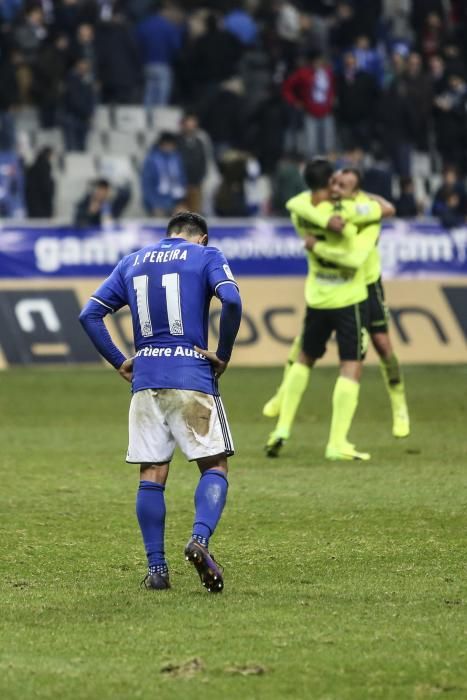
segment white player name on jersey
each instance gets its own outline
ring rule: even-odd
[[[161,263],[170,262],[174,260],[187,260],[187,250],[180,251],[181,250],[177,248],[163,252],[155,250],[146,252],[144,255],[142,260],[140,261],[140,255],[137,254],[133,265],[135,266],[140,264],[140,262],[144,263],[148,262],[151,263]]]
[[[170,347],[161,347],[147,346],[136,352],[136,357],[175,357],[179,356],[186,357],[194,357],[198,359],[205,360],[205,357],[192,348],[190,348],[178,345],[174,348]]]

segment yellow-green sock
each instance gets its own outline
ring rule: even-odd
[[[300,363],[294,363],[290,368],[283,384],[282,391],[282,397],[280,414],[276,428],[274,432],[279,437],[288,439],[295,416],[303,394],[308,384],[310,373],[310,368]]]
[[[280,385],[277,390],[275,396],[278,400],[282,399],[285,381],[292,366],[296,362],[301,349],[302,340],[302,336],[297,336],[294,340],[290,348],[283,374],[282,380]]]
[[[338,449],[347,442],[347,437],[358,403],[360,384],[343,376],[339,376],[336,382],[332,399],[332,416],[329,440],[329,444]]]
[[[380,366],[385,383],[390,386],[396,386],[402,382],[402,378],[400,366],[398,359],[394,352],[388,359],[380,359]]]
[[[386,360],[380,359],[380,367],[385,385],[387,389],[391,403],[400,404],[401,398],[405,405],[405,388],[399,362],[397,357],[394,353]]]

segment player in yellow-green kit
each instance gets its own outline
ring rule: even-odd
[[[410,424],[404,384],[400,364],[392,346],[388,328],[389,314],[385,301],[385,297],[381,277],[381,262],[379,250],[376,245],[371,252],[365,264],[366,282],[368,287],[370,320],[369,327],[371,342],[380,359],[380,365],[383,377],[390,399],[393,420],[392,429],[393,436],[399,438],[407,437],[410,432]],[[361,176],[358,170],[349,168],[338,171],[333,178],[331,184],[331,196],[338,198],[352,198],[356,202],[366,202],[370,195],[361,190]]]
[[[380,205],[374,201],[359,204],[350,199],[336,205],[330,200],[329,181],[332,174],[332,165],[324,159],[315,159],[305,168],[305,179],[312,193],[307,192],[289,200],[288,205],[296,231],[303,237],[308,255],[308,273],[305,290],[307,308],[298,357],[289,369],[282,385],[278,422],[266,445],[267,456],[277,456],[283,444],[289,437],[295,415],[309,380],[310,371],[316,361],[324,355],[330,335],[335,331],[340,359],[340,373],[333,392],[331,429],[325,455],[329,460],[370,459],[367,453],[357,451],[347,438],[358,402],[360,376],[367,343],[367,301],[368,295],[363,264],[376,243],[382,211]],[[311,207],[313,223],[308,217]]]
[[[381,264],[380,255],[376,245],[369,255],[365,263],[366,282],[368,287],[369,321],[369,331],[372,344],[380,358],[380,364],[384,381],[389,395],[392,412],[392,432],[395,438],[403,438],[408,436],[410,432],[410,423],[403,379],[398,359],[393,349],[388,330],[388,311],[381,279]],[[338,171],[333,175],[330,185],[330,194],[334,201],[345,200],[351,198],[358,203],[368,202],[373,196],[361,190],[361,177],[358,170],[350,168]],[[263,413],[271,418],[279,414],[281,387],[274,397],[264,405]],[[289,362],[293,362],[298,354],[298,339],[295,340],[289,355]],[[394,210],[384,201],[386,209],[382,212],[384,216],[394,216]]]

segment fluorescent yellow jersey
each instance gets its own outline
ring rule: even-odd
[[[381,277],[381,260],[379,251],[377,246],[379,238],[380,231],[379,231],[377,240],[374,248],[370,253],[365,263],[364,262],[366,284],[369,285],[374,283]],[[354,202],[361,203],[367,203],[372,200],[364,191],[360,191],[356,197]]]
[[[309,193],[304,193],[289,200],[286,205],[292,216],[292,222],[298,234],[303,237],[313,235],[320,239],[312,251],[308,251],[308,274],[305,287],[305,297],[308,307],[327,309],[340,308],[361,302],[368,297],[363,263],[375,242],[375,231],[378,227],[368,225],[381,218],[381,210],[378,204],[372,200],[363,207],[353,200],[342,200],[338,208],[329,200],[314,206],[311,202]],[[345,220],[367,226],[362,232],[356,235],[358,229],[355,225],[347,230],[348,236],[332,232],[323,228],[332,215],[339,215]]]

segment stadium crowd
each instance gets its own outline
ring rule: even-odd
[[[82,225],[98,222],[110,211],[122,213],[131,195],[142,201],[145,213],[169,215],[181,205],[203,210],[202,189],[211,163],[216,163],[220,176],[208,212],[222,216],[285,215],[284,202],[304,186],[301,174],[303,161],[319,153],[329,154],[338,165],[359,166],[375,192],[395,200],[399,217],[433,213],[448,227],[466,222],[467,206],[465,179],[467,168],[467,4],[461,0],[173,0],[1,0],[0,5],[0,153],[0,215],[7,216],[18,210],[10,202],[24,188],[27,213],[30,217],[54,215],[53,161],[59,154],[49,147],[39,148],[29,163],[17,136],[17,114],[26,107],[35,107],[41,130],[61,129],[66,152],[86,151],[93,119],[99,105],[142,105],[149,110],[174,104],[182,109],[185,117],[170,130],[161,130],[138,165],[141,172],[140,192],[116,191],[102,176],[77,205],[76,218]],[[5,155],[17,152],[19,165],[16,170]],[[268,182],[267,199],[258,184],[261,177]]]

